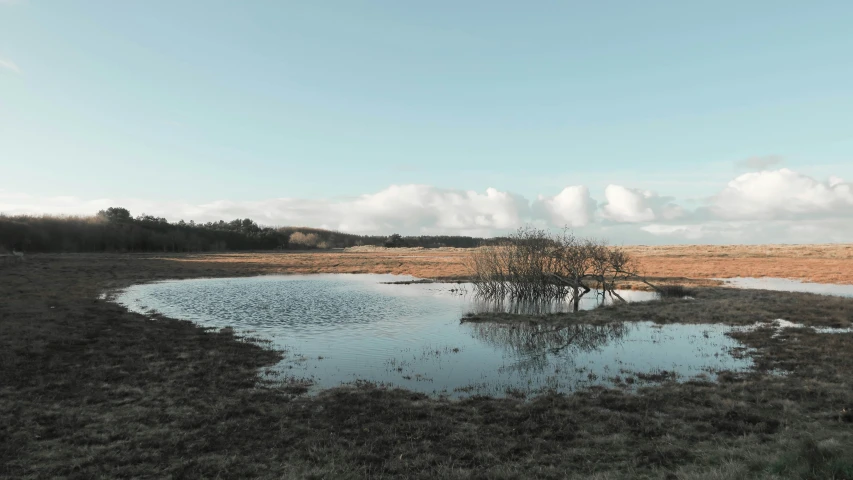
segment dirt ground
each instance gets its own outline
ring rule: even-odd
[[[594,389],[573,395],[547,394],[528,400],[478,397],[460,401],[439,400],[403,390],[388,390],[369,385],[331,389],[317,397],[300,396],[299,389],[262,376],[263,368],[280,360],[279,354],[227,331],[208,331],[189,322],[137,315],[98,297],[105,290],[162,279],[310,272],[376,272],[447,278],[463,277],[463,251],[401,251],[199,255],[33,255],[24,263],[0,266],[0,479],[68,478],[564,478],[745,479],[750,478],[853,479],[853,333],[826,335],[807,329],[784,330],[760,329],[736,334],[755,358],[756,371],[744,374],[721,373],[718,384],[700,380],[681,383],[669,381],[631,393],[616,389]],[[634,308],[629,305],[585,314],[590,322],[649,320],[662,323],[682,321],[746,324],[783,317],[813,325],[845,327],[853,323],[853,300],[801,294],[696,288],[694,301],[667,300]],[[753,276],[807,259],[819,262],[788,270],[787,278],[830,279],[851,284],[849,247],[780,248],[771,255],[747,248],[734,257],[719,246],[687,258],[690,248],[652,249],[636,255],[672,276],[697,275],[704,257],[730,267],[738,262],[754,265]],[[823,275],[820,264],[833,266],[839,274]],[[701,270],[711,277],[727,276],[724,272]]]

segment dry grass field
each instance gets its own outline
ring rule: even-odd
[[[653,278],[678,278],[698,280],[715,278],[748,277],[779,277],[813,282],[853,284],[853,245],[771,245],[749,246],[691,246],[633,246],[625,248],[636,258],[642,273]],[[452,248],[426,249],[361,247],[339,251],[322,251],[287,253],[245,253],[163,256],[178,263],[226,264],[262,270],[266,273],[381,273],[408,274],[424,278],[447,279],[461,279],[469,275],[464,262],[470,250]]]
[[[696,245],[680,246],[642,246],[625,247],[639,260],[642,272],[651,277],[722,278],[740,277],[775,277],[822,283],[853,284],[853,245],[845,244],[801,245],[711,246]]]
[[[530,400],[477,397],[459,401],[432,399],[421,394],[370,386],[331,389],[314,398],[266,379],[261,370],[281,359],[279,354],[226,331],[209,331],[187,321],[138,315],[98,297],[102,292],[136,283],[168,279],[308,272],[381,272],[445,278],[464,277],[464,250],[359,250],[346,252],[179,255],[34,255],[24,263],[0,267],[0,479],[72,478],[488,478],[699,479],[853,479],[853,333],[826,335],[807,328],[776,331],[762,328],[735,334],[755,358],[756,370],[742,374],[722,373],[718,383],[699,380],[682,383],[667,381],[631,392],[597,388],[572,395],[547,394]],[[810,325],[846,327],[853,323],[853,300],[804,294],[695,287],[695,301],[667,300],[609,308],[548,321],[635,321],[749,324],[783,317]],[[849,246],[745,248],[703,247],[635,248],[636,255],[659,276],[722,277],[732,273],[851,283]]]

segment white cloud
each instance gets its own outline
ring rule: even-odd
[[[607,219],[619,222],[647,222],[655,219],[655,215],[651,208],[647,206],[645,200],[650,192],[643,192],[617,185],[608,185],[605,190],[605,197],[607,202],[602,208],[602,216]]]
[[[143,213],[164,217],[171,220],[190,219],[202,222],[206,221],[250,217],[263,224],[280,225],[315,226],[356,233],[388,233],[396,231],[408,234],[449,233],[465,235],[487,235],[491,232],[511,230],[523,225],[529,217],[529,204],[524,198],[490,188],[483,193],[442,189],[425,185],[393,185],[379,192],[349,199],[315,200],[284,198],[242,202],[223,200],[196,205],[146,201],[137,199],[112,199],[84,200],[72,197],[54,197],[37,199],[33,197],[0,193],[0,212],[7,214],[40,213],[53,214],[91,214],[111,206],[125,206],[135,215]]]
[[[752,243],[751,238],[761,238],[761,232],[748,223],[709,221],[708,222],[689,224],[658,224],[654,223],[643,226],[640,229],[656,236],[670,239],[685,240],[697,243],[701,242],[718,243]],[[763,242],[767,240],[757,240]]]
[[[853,185],[835,176],[823,181],[786,169],[743,174],[732,180],[715,195],[691,210],[679,206],[672,197],[662,196],[654,192],[610,184],[603,192],[606,201],[599,205],[586,185],[567,186],[555,195],[540,195],[532,202],[520,196],[492,188],[480,192],[446,189],[425,185],[393,185],[380,191],[349,198],[316,199],[278,198],[253,201],[220,200],[198,204],[126,198],[82,199],[68,196],[38,197],[0,190],[0,214],[70,214],[89,215],[112,206],[123,206],[136,216],[144,213],[174,220],[182,219],[203,222],[224,219],[251,218],[265,225],[311,226],[365,234],[445,234],[487,236],[503,234],[529,222],[544,228],[573,227],[580,235],[591,235],[622,243],[700,243],[853,242]]]
[[[744,221],[727,222],[723,221],[710,221],[697,224],[670,225],[652,224],[641,227],[642,231],[652,234],[659,239],[650,241],[650,243],[695,243],[718,244],[791,243],[850,243],[853,239],[853,221],[848,220],[840,222],[836,219],[815,219],[804,221],[800,220]]]
[[[0,70],[4,69],[12,72],[18,74],[22,73],[20,69],[16,64],[11,61],[0,58]]]
[[[672,197],[662,197],[654,192],[629,188],[618,185],[608,185],[605,189],[605,196],[607,203],[602,206],[601,216],[605,219],[617,222],[626,222],[630,223],[647,222],[655,220],[669,220],[677,218],[684,214],[684,210],[672,202]]]
[[[672,225],[650,224],[642,227],[640,229],[655,235],[666,236],[680,236],[689,239],[699,239],[704,236],[703,225]]]
[[[515,229],[523,223],[528,213],[527,200],[489,187],[483,195],[474,191],[447,190],[424,185],[393,186],[374,194],[363,195],[352,201],[330,203],[331,210],[340,218],[339,229],[350,231],[385,231],[397,229],[422,232],[453,231],[459,232]]]
[[[570,186],[565,188],[558,194],[554,196],[547,196],[539,195],[537,200],[534,204],[534,211],[538,213],[539,217],[547,219],[554,225],[581,227],[588,225],[592,219],[596,206],[596,201],[591,198],[589,190],[586,186]]]
[[[712,201],[711,210],[717,217],[727,219],[778,219],[837,214],[849,217],[853,209],[853,188],[836,177],[827,182],[821,182],[811,177],[784,168],[776,171],[766,171],[743,174],[731,181]]]

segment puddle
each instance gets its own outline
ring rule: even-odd
[[[772,322],[759,322],[752,325],[732,327],[733,331],[751,331],[763,328],[769,328],[774,330],[772,337],[777,337],[786,329],[795,329],[806,328],[822,334],[834,334],[853,333],[853,328],[814,327],[792,322],[782,319],[777,319]]]
[[[736,277],[738,278],[718,279],[724,281],[726,285],[738,288],[771,290],[778,291],[800,292],[839,296],[849,297],[853,297],[853,285],[835,284],[827,284],[815,283],[779,278],[764,277],[760,278],[744,277]]]
[[[549,390],[569,392],[596,384],[630,389],[650,381],[665,379],[714,378],[717,370],[743,371],[752,366],[740,343],[725,334],[731,329],[723,325],[657,325],[645,322],[593,326],[589,325],[543,326],[460,322],[466,313],[489,311],[538,312],[571,311],[569,302],[535,303],[485,302],[476,298],[470,285],[430,283],[402,285],[385,283],[415,280],[404,276],[326,274],[170,281],[133,286],[118,294],[116,301],[139,313],[157,312],[175,318],[189,319],[207,327],[226,328],[270,340],[273,348],[285,350],[285,358],[274,369],[287,378],[306,378],[313,383],[312,391],[362,381],[400,387],[429,394],[456,397],[472,395],[527,395]],[[619,293],[631,300],[647,300],[655,297],[650,292],[625,291]],[[593,295],[580,304],[582,308],[593,308],[597,303]]]

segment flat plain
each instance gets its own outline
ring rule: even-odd
[[[367,385],[331,389],[313,398],[302,394],[300,388],[263,376],[264,368],[278,361],[280,354],[232,332],[203,329],[190,322],[135,314],[100,297],[105,292],[137,283],[168,279],[295,273],[394,273],[457,280],[465,278],[465,250],[355,249],[350,251],[179,255],[115,254],[32,255],[26,262],[0,268],[0,478],[598,478],[734,479],[741,478],[853,478],[853,333],[821,334],[810,328],[786,329],[758,328],[733,334],[749,351],[755,362],[754,372],[719,375],[719,381],[662,382],[634,392],[597,388],[571,395],[546,394],[530,399],[476,397],[458,401],[435,399],[416,393]],[[802,294],[705,287],[707,279],[732,276],[765,276],[853,284],[853,247],[846,245],[735,247],[629,247],[649,277],[693,284],[695,301],[667,300],[591,311],[572,317],[528,318],[523,321],[571,322],[635,321],[751,324],[783,318],[813,326],[847,328],[853,323],[853,299]]]
[[[853,245],[839,244],[822,245],[753,245],[717,246],[713,245],[661,246],[633,246],[623,247],[636,259],[641,273],[652,278],[679,278],[695,280],[737,277],[775,277],[822,283],[853,284]],[[436,249],[358,247],[341,251],[319,251],[287,253],[239,253],[166,256],[178,263],[213,264],[226,264],[236,268],[258,269],[266,273],[385,273],[413,275],[418,277],[455,280],[467,278],[468,272],[465,262],[470,250],[451,248]]]

